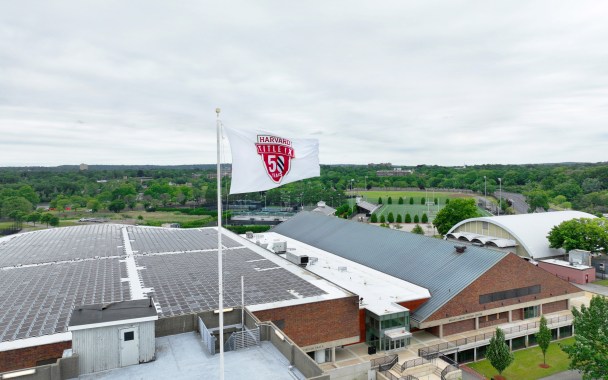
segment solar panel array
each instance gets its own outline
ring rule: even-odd
[[[128,286],[125,290],[119,279],[127,274],[121,272],[118,259],[93,260],[7,269],[0,270],[0,342],[58,333],[66,331],[72,309],[77,305],[116,302],[129,299]]]
[[[213,229],[206,229],[200,230],[196,229],[170,229],[130,227],[128,230],[131,241],[132,249],[138,253],[152,253],[173,252],[194,251],[212,249],[217,249],[217,231]],[[225,247],[237,247],[243,245],[224,235],[222,237],[222,245]]]
[[[7,241],[0,242],[0,268],[11,266],[44,263],[59,261],[67,261],[77,259],[123,255],[123,250],[117,247],[123,245],[120,226],[107,224],[103,225],[96,224],[66,228],[58,228],[40,231],[33,233],[18,235]]]
[[[136,256],[136,264],[146,266],[145,270],[140,271],[145,287],[154,287],[154,299],[160,303],[163,317],[218,309],[218,288],[217,251],[207,251],[176,254],[148,256]],[[224,307],[234,307],[241,304],[241,276],[244,276],[245,290],[245,304],[252,305],[286,300],[298,298],[292,293],[305,297],[326,294],[322,290],[247,248],[240,248],[224,251],[223,261],[224,289]]]
[[[217,309],[218,301],[217,272],[217,233],[215,229],[192,230],[126,227],[135,253],[135,257],[127,257],[125,253],[121,225],[94,225],[43,230],[0,240],[0,342],[66,332],[72,308],[79,305],[117,302],[130,299],[130,284],[125,260],[135,260],[137,265],[146,267],[137,271],[139,278],[131,279],[146,288],[154,287],[153,295],[162,308],[161,317],[171,316]],[[241,305],[240,275],[245,275],[246,303],[250,305],[324,294],[322,290],[266,259],[233,239],[223,236],[224,254],[225,307]]]

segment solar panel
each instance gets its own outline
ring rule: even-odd
[[[192,252],[170,255],[136,255],[136,263],[147,268],[140,272],[145,287],[154,287],[154,299],[160,304],[162,317],[213,310],[218,308],[217,263],[217,251],[207,251],[203,252]],[[245,290],[245,304],[250,305],[293,299],[298,298],[289,291],[294,291],[304,297],[325,294],[325,292],[283,268],[267,260],[247,247],[224,251],[223,263],[224,293],[224,307],[233,307],[241,305],[241,276],[244,276]],[[259,271],[259,266],[270,266],[277,268],[269,271]]]
[[[0,270],[0,342],[39,336],[67,331],[69,316],[74,306],[84,304],[116,302],[129,299],[129,291],[122,286],[120,279],[125,274],[121,273],[118,259],[99,259],[95,260],[15,268]]]

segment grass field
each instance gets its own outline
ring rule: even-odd
[[[574,337],[551,343],[547,351],[546,358],[546,362],[550,367],[545,369],[538,366],[543,363],[543,357],[542,352],[539,347],[535,347],[514,352],[515,360],[502,374],[506,379],[519,380],[533,380],[542,378],[558,372],[568,370],[569,360],[566,354],[560,349],[559,345],[569,345],[574,343]],[[466,364],[489,379],[498,374],[496,370],[491,366],[488,360],[482,360],[482,361]]]
[[[396,219],[398,214],[402,215],[403,221],[406,213],[409,213],[413,221],[414,215],[418,215],[419,220],[425,212],[429,218],[429,222],[433,221],[435,215],[444,207],[446,199],[463,198],[473,198],[471,194],[443,192],[407,191],[369,191],[360,193],[364,199],[377,205],[379,198],[382,198],[383,207],[374,213],[380,218],[383,214],[386,218],[391,211]],[[477,208],[482,216],[491,216],[491,214],[485,210]],[[426,202],[433,202],[431,205],[422,204],[423,196]],[[404,204],[398,204],[399,197],[404,198]],[[388,197],[392,198],[392,204],[388,204]],[[438,205],[433,204],[436,197]],[[410,199],[413,199],[413,204],[410,204]]]
[[[608,279],[604,279],[606,280],[600,280],[593,282],[593,284],[605,286],[608,286]]]

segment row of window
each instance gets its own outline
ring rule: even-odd
[[[526,287],[513,289],[480,295],[479,298],[479,303],[482,304],[516,298],[523,297],[529,295],[539,294],[541,291],[541,285],[535,285]]]

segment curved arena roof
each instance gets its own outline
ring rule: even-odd
[[[465,224],[478,221],[491,223],[501,228],[517,239],[516,243],[522,246],[531,258],[538,259],[562,255],[566,252],[562,250],[549,248],[549,243],[547,237],[552,228],[567,220],[582,218],[595,218],[595,216],[584,212],[576,211],[557,211],[555,212],[511,215],[473,218],[462,221],[451,228],[446,235],[455,239],[472,241],[481,237],[488,239],[489,242],[494,242],[497,247],[508,247],[510,243],[510,239],[503,239],[459,231],[458,229]],[[467,238],[471,235],[471,239]]]

